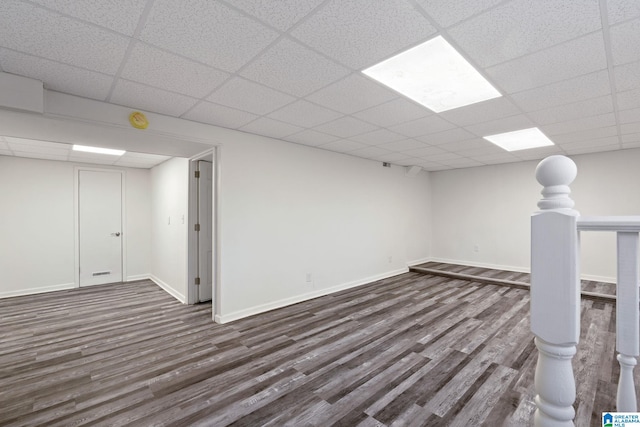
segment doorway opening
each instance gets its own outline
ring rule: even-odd
[[[201,302],[212,301],[212,315],[215,316],[218,300],[216,290],[216,283],[218,274],[216,241],[217,243],[216,210],[217,161],[216,148],[191,158],[189,170],[189,267],[188,290],[188,303],[193,304]]]

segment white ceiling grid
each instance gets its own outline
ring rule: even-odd
[[[182,3],[171,0],[3,0],[0,4],[0,70],[42,80],[48,89],[271,137],[379,161],[438,170],[538,159],[553,153],[574,154],[640,147],[640,1],[636,0],[368,0],[190,0]],[[442,35],[504,95],[499,98],[437,114],[362,75],[361,70],[438,35]],[[537,125],[557,146],[507,153],[481,137]],[[0,154],[75,159],[83,156],[68,153],[68,147],[30,145],[15,152],[8,141],[0,140]],[[126,155],[119,161],[145,168],[149,162]]]

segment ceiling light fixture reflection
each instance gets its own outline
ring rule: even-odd
[[[111,149],[81,145],[77,145],[73,144],[73,150],[76,151],[95,153],[108,155],[121,156],[127,151],[121,150]]]
[[[555,144],[536,127],[493,135],[482,137],[507,151],[515,151],[553,145]]]
[[[462,55],[440,35],[430,40],[362,71],[366,75],[436,112],[441,112],[495,98],[502,96]]]

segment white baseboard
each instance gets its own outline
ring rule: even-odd
[[[4,292],[0,292],[0,298],[5,298],[19,296],[31,295],[36,294],[56,291],[63,290],[74,289],[78,288],[75,283],[68,283],[64,284],[61,284],[43,287],[31,288],[24,289],[13,291]]]
[[[155,276],[151,274],[147,277],[151,280],[164,290],[175,298],[182,303],[186,305],[186,297],[182,294],[174,289],[169,285],[160,279]]]
[[[222,324],[226,323],[287,306],[334,293],[340,291],[360,286],[408,272],[408,268],[403,268],[358,280],[341,284],[333,287],[321,289],[299,295],[237,311],[223,315],[215,315],[215,322]]]
[[[137,275],[127,276],[126,281],[127,282],[152,279],[150,274],[141,274]]]
[[[429,260],[422,262],[436,262],[454,264],[485,268],[518,272],[530,274],[530,268],[526,267],[519,267],[477,262],[460,260],[454,260],[443,258],[430,258]],[[616,283],[616,279],[615,277],[581,274],[581,279],[584,280],[596,281],[608,283]]]

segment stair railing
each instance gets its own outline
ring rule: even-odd
[[[636,358],[640,355],[639,278],[639,247],[640,217],[581,217],[578,211],[573,209],[574,203],[570,198],[570,186],[577,174],[577,167],[571,159],[563,156],[551,156],[540,162],[536,170],[536,178],[543,187],[542,193],[543,197],[538,203],[540,210],[533,214],[531,220],[531,327],[539,354],[535,373],[536,407],[533,424],[538,427],[574,426],[575,411],[573,405],[576,395],[576,389],[571,360],[575,354],[580,334],[580,292],[579,237],[581,231],[608,231],[617,233],[616,345],[620,367],[616,411],[621,412],[637,412],[637,403],[633,374]]]

